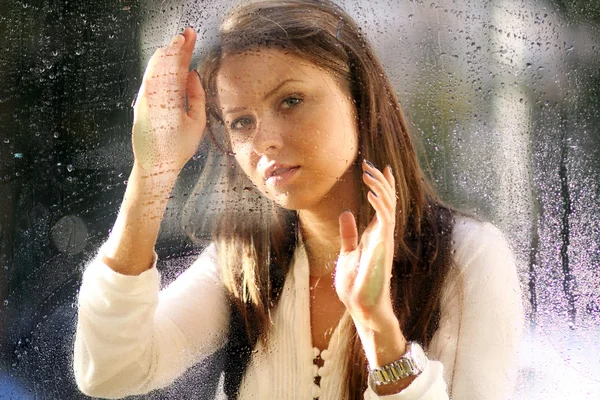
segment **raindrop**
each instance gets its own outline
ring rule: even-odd
[[[51,232],[52,241],[58,250],[71,255],[78,254],[84,251],[88,236],[88,230],[84,222],[80,217],[73,215],[68,215],[63,217],[52,227]]]
[[[58,138],[60,136],[58,132],[54,132],[53,136],[55,137],[53,138]]]
[[[9,302],[7,298],[6,300],[4,300],[3,304],[4,306],[8,306]]]
[[[74,167],[70,164],[67,165],[67,169],[70,173],[71,172],[74,170]]]

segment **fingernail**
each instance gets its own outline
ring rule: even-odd
[[[375,179],[374,176],[368,171],[366,170],[362,171],[370,177],[374,179]]]
[[[342,213],[347,212],[353,213],[352,212],[350,209],[344,209],[342,212]]]
[[[195,69],[192,70],[197,74],[197,75],[200,80],[202,80],[201,77],[200,73]]]
[[[393,174],[393,172],[392,168],[390,164],[388,164],[387,167],[388,167],[391,174]]]
[[[364,162],[369,166],[372,168],[375,168],[375,166],[369,161],[365,159],[364,158]]]

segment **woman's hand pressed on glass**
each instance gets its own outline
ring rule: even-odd
[[[205,95],[198,73],[189,69],[197,34],[192,28],[188,27],[182,34],[176,35],[168,46],[156,50],[148,63],[134,107],[133,146],[136,162],[145,170],[154,172],[179,171],[194,154],[199,144],[206,124]],[[186,111],[186,94],[188,106]]]
[[[184,33],[176,36],[167,47],[157,49],[148,64],[134,106],[134,119],[132,138],[135,161],[129,178],[123,202],[114,226],[104,248],[103,261],[116,272],[127,275],[138,275],[152,266],[154,247],[170,193],[181,169],[196,151],[206,124],[205,97],[199,75],[195,72],[188,72],[197,33],[191,28],[187,28]],[[186,94],[188,103],[186,111]]]

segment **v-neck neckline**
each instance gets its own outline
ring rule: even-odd
[[[308,349],[311,354],[315,347],[313,343],[310,314],[311,316],[310,303],[310,278],[308,260],[306,250],[300,234],[298,238],[294,263],[294,268],[293,272],[294,276],[296,292],[302,306],[304,318],[308,323],[303,324],[303,329],[306,337],[308,337]],[[338,321],[329,339],[326,349],[319,349],[321,352],[325,350],[331,353],[337,351],[338,344],[342,341],[341,330],[344,324],[348,323],[349,314],[347,308]]]

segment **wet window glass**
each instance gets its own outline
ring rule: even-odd
[[[442,201],[478,219],[489,221],[503,232],[514,252],[526,325],[517,350],[514,398],[540,399],[557,398],[596,399],[600,392],[600,170],[600,7],[596,1],[573,0],[369,1],[338,1],[372,44],[404,113],[421,168]],[[141,110],[139,91],[149,59],[189,25],[198,33],[189,68],[197,68],[219,41],[219,25],[237,1],[47,2],[23,0],[0,3],[0,398],[88,398],[78,389],[73,369],[79,295],[83,274],[113,230],[131,176],[135,154],[148,143],[132,142],[135,104]],[[186,271],[209,245],[221,211],[241,210],[257,222],[274,211],[251,178],[232,185],[215,177],[219,168],[222,178],[236,156],[242,170],[252,172],[253,160],[242,156],[249,146],[263,145],[247,138],[267,137],[270,127],[309,124],[292,113],[309,112],[316,124],[331,100],[349,110],[361,102],[323,91],[313,80],[291,76],[285,96],[267,103],[249,88],[261,79],[243,81],[246,89],[224,91],[235,77],[256,77],[260,70],[240,69],[250,59],[283,67],[296,60],[298,71],[325,76],[286,53],[284,59],[260,51],[246,59],[232,57],[215,84],[220,103],[208,120],[214,134],[177,151],[188,154],[172,190],[165,190],[149,201],[165,202],[164,213],[144,215],[145,221],[163,220],[155,247],[163,289]],[[226,347],[193,364],[169,385],[138,398],[224,398]],[[281,164],[264,171],[267,191],[303,176],[302,166]],[[155,121],[175,104],[193,113],[199,100],[172,89],[168,102],[148,109],[147,121]],[[325,142],[302,140],[300,148],[309,153],[321,154],[332,138]],[[148,159],[179,167],[170,150]],[[349,27],[337,22],[330,36],[341,42]],[[351,153],[356,147],[339,145],[335,151]],[[383,151],[383,142],[373,142],[373,152]],[[387,117],[379,115],[370,120],[376,125]],[[265,152],[280,145],[275,142],[265,145]],[[343,167],[332,157],[332,169]],[[146,230],[137,237],[152,236]],[[165,184],[156,176],[155,185]]]

